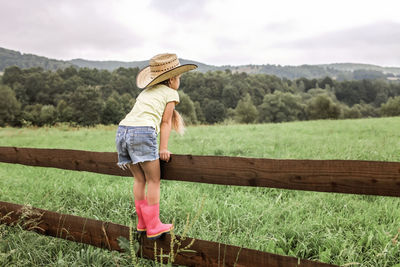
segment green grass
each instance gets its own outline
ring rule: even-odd
[[[161,217],[164,222],[175,220],[177,234],[181,234],[188,214],[193,217],[200,207],[200,200],[205,197],[204,205],[199,219],[191,229],[189,236],[197,238],[340,265],[355,263],[359,266],[391,266],[400,263],[400,198],[353,195],[245,187],[211,185],[185,182],[163,181],[161,191]],[[170,150],[177,154],[212,155],[298,159],[350,159],[400,162],[400,117],[389,118],[354,120],[297,122],[278,124],[201,126],[189,127],[183,138],[173,133],[169,143]],[[33,206],[54,211],[129,225],[133,208],[131,191],[133,182],[131,178],[0,163],[0,200]],[[24,266],[33,265],[82,266],[127,265],[130,261],[127,255],[98,249],[93,247],[25,232],[15,228],[0,226],[0,265],[13,265]],[[114,144],[115,126],[99,126],[95,128],[71,128],[62,126],[56,128],[0,129],[0,146],[79,149],[97,151],[115,151]]]

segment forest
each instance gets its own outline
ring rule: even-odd
[[[181,78],[181,86],[179,91],[181,102],[177,107],[185,119],[186,124],[245,123],[273,123],[302,120],[362,118],[400,115],[400,82],[380,78],[339,81],[328,77],[317,79],[300,78],[291,80],[273,75],[237,73],[228,69],[224,71],[211,71],[204,73],[196,71],[184,74]],[[0,126],[33,126],[54,125],[60,123],[67,123],[71,125],[90,126],[98,124],[117,124],[133,106],[136,96],[142,91],[136,87],[136,78],[139,68],[119,68],[113,71],[84,68],[69,67],[52,71],[37,67],[24,69],[15,66],[6,68],[0,80]]]

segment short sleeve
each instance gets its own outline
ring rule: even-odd
[[[166,101],[167,103],[175,101],[177,105],[180,101],[179,95],[177,91],[178,90],[176,90],[169,88],[168,92],[167,90]]]

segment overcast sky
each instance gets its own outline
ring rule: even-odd
[[[335,63],[344,62],[365,63],[400,67],[400,0],[356,0],[291,0],[201,0],[197,1],[183,0],[128,0],[122,1],[98,0],[0,0],[0,47],[57,59],[67,60],[77,58],[96,60],[113,60],[128,61],[147,60],[154,55],[163,52],[176,52],[179,57],[215,65],[271,64],[292,65]]]

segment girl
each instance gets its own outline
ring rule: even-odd
[[[116,145],[118,153],[118,165],[124,169],[128,167],[134,177],[133,191],[136,211],[138,218],[137,231],[141,233],[146,232],[148,238],[155,239],[174,228],[172,224],[162,224],[159,218],[160,184],[160,166],[159,159],[168,162],[171,154],[168,150],[168,140],[172,126],[178,132],[183,133],[183,122],[179,114],[174,108],[179,102],[179,96],[177,91],[180,85],[180,74],[198,68],[193,64],[180,65],[178,58],[175,54],[160,54],[151,58],[149,66],[139,72],[136,79],[137,87],[145,89],[139,95],[133,108],[119,124],[116,137]],[[160,132],[160,141],[159,152],[157,145],[157,136]],[[144,191],[147,183],[147,195]]]

